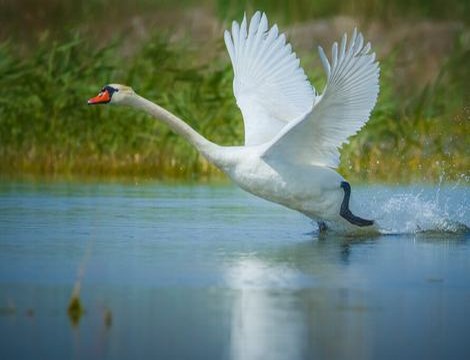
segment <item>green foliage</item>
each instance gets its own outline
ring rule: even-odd
[[[86,106],[86,100],[97,93],[102,85],[114,82],[130,85],[139,93],[178,115],[212,141],[223,144],[242,144],[244,127],[232,93],[232,70],[224,51],[203,57],[185,43],[170,44],[165,36],[157,34],[144,43],[138,52],[129,57],[122,57],[118,42],[97,50],[86,40],[75,34],[60,43],[43,36],[35,50],[24,56],[10,41],[0,44],[0,173],[116,175],[197,178],[219,174],[197,152],[167,128],[145,114],[126,108],[107,106]],[[342,174],[353,180],[436,180],[445,171],[448,179],[456,179],[470,169],[467,136],[470,131],[468,116],[469,90],[468,47],[460,37],[454,55],[449,59],[435,82],[420,90],[413,88],[406,94],[401,94],[394,81],[395,58],[391,56],[381,64],[381,93],[370,122],[342,151]],[[317,88],[324,78],[318,67],[310,76]]]
[[[381,63],[381,82],[379,98],[370,120],[361,132],[353,138],[350,144],[343,147],[342,157],[347,160],[342,162],[341,169],[343,173],[349,173],[362,180],[378,179],[389,181],[409,181],[413,180],[436,181],[444,178],[448,180],[468,179],[470,166],[470,155],[467,138],[470,131],[470,110],[468,106],[470,102],[470,69],[465,64],[470,57],[470,49],[465,45],[463,37],[458,37],[455,51],[442,68],[435,81],[420,89],[413,85],[411,79],[406,84],[409,88],[407,92],[397,88],[394,79],[394,70],[397,60],[392,56]]]
[[[100,107],[88,107],[85,100],[97,93],[102,85],[111,82],[119,82],[132,85],[135,90],[178,114],[194,127],[216,142],[233,143],[241,139],[242,130],[240,116],[235,105],[231,91],[231,70],[227,63],[219,63],[215,58],[210,71],[207,64],[192,66],[186,62],[194,57],[193,52],[182,45],[171,46],[159,35],[155,35],[133,58],[127,59],[120,57],[115,44],[99,50],[94,49],[86,41],[75,36],[63,44],[48,41],[47,36],[43,37],[36,51],[25,58],[16,53],[11,43],[1,44],[0,51],[0,167],[3,173],[23,171],[37,173],[72,172],[164,176],[196,176],[213,171],[189,146],[167,129],[146,115],[124,108]]]

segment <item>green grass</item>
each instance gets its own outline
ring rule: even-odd
[[[364,180],[408,181],[417,180],[427,181],[469,179],[470,157],[468,138],[470,131],[470,70],[466,64],[470,58],[470,49],[464,45],[465,38],[458,37],[454,52],[441,69],[436,81],[420,89],[413,85],[413,79],[399,87],[395,80],[394,73],[396,61],[393,57],[381,62],[381,89],[377,105],[368,124],[343,150],[341,170],[352,177]]]
[[[129,57],[121,57],[120,41],[98,50],[88,39],[70,33],[65,40],[58,41],[44,35],[35,47],[25,54],[12,42],[0,43],[0,173],[7,174],[121,176],[197,179],[221,175],[217,170],[205,162],[195,150],[161,124],[144,114],[131,109],[107,106],[88,107],[85,100],[95,95],[103,84],[114,82],[130,85],[142,95],[160,104],[181,117],[210,140],[223,144],[241,144],[243,140],[242,120],[232,93],[232,70],[221,41],[216,54],[207,59],[186,43],[170,44],[164,35],[156,34],[143,44],[138,52]],[[456,50],[443,67],[436,81],[422,90],[409,83],[405,91],[402,84],[397,84],[394,76],[395,60],[393,56],[381,61],[381,91],[378,103],[368,124],[342,151],[341,173],[353,181],[406,181],[417,180],[436,181],[444,174],[450,181],[469,175],[468,135],[470,131],[469,112],[469,50],[461,36],[457,40]],[[316,87],[324,80],[321,67],[306,68]]]
[[[190,124],[213,140],[222,143],[234,143],[242,138],[241,119],[231,94],[231,75],[228,63],[212,64],[209,71],[208,65],[191,66],[192,51],[187,49],[183,44],[170,47],[165,39],[155,35],[132,59],[124,59],[119,56],[115,45],[99,50],[93,49],[87,42],[76,37],[64,44],[50,43],[47,39],[43,39],[37,50],[25,58],[14,52],[14,47],[10,42],[0,45],[0,169],[2,173],[73,173],[80,174],[174,176],[195,176],[206,175],[214,171],[183,141],[166,128],[144,114],[126,108],[100,107],[88,107],[85,100],[97,93],[101,86],[111,81],[129,84],[142,94],[181,116]]]

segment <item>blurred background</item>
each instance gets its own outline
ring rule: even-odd
[[[87,176],[197,179],[222,178],[221,174],[180,138],[148,116],[126,108],[88,107],[85,100],[97,93],[104,84],[116,82],[129,85],[142,95],[172,111],[212,141],[227,144],[243,144],[243,123],[232,93],[233,72],[223,42],[223,31],[234,20],[240,21],[245,10],[249,17],[256,10],[266,11],[270,24],[277,23],[286,32],[314,86],[321,91],[326,80],[315,49],[319,45],[328,48],[345,33],[357,26],[372,44],[381,64],[381,90],[377,105],[367,126],[343,148],[340,172],[353,181],[400,183],[414,181],[468,180],[470,176],[469,136],[470,132],[470,2],[466,0],[398,0],[393,2],[373,0],[343,1],[339,0],[255,1],[211,0],[198,1],[140,0],[87,0],[83,1],[47,0],[0,0],[0,173],[4,176],[43,176],[64,177]]]

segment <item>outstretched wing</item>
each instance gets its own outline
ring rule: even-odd
[[[311,109],[315,95],[315,91],[309,82],[290,44],[286,42],[285,34],[279,34],[277,26],[272,26],[268,31],[268,22],[265,13],[256,12],[251,19],[248,27],[245,15],[241,24],[233,21],[231,33],[226,30],[224,36],[226,46],[234,69],[234,78],[233,87],[238,106],[243,114],[245,130],[245,145],[255,145],[270,141],[288,122],[301,116]]]
[[[284,159],[290,162],[320,165],[336,168],[339,164],[339,148],[368,121],[371,111],[375,105],[379,90],[379,66],[375,59],[375,53],[370,53],[370,42],[363,46],[363,36],[355,30],[348,45],[346,33],[343,37],[340,47],[335,42],[332,48],[332,60],[330,64],[321,46],[319,50],[320,56],[328,78],[327,84],[322,95],[315,100],[315,105],[310,113],[294,122],[288,123],[273,140],[263,156],[266,160]]]

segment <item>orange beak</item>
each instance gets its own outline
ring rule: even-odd
[[[96,96],[89,99],[87,103],[89,104],[87,105],[101,104],[105,104],[110,102],[111,101],[111,97],[108,91],[109,90],[103,90]]]

